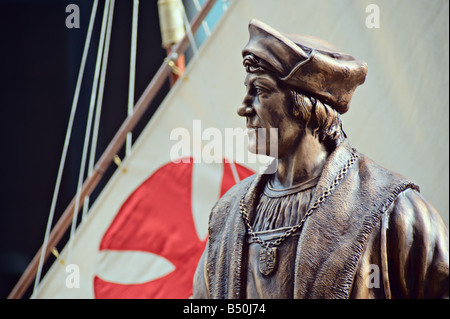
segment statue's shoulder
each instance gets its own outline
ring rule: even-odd
[[[374,179],[378,182],[388,184],[392,183],[403,184],[414,184],[411,179],[387,168],[380,165],[367,156],[361,153],[358,153],[359,158],[358,163],[359,174],[363,180],[369,180],[373,181]],[[420,188],[415,184],[413,188]]]

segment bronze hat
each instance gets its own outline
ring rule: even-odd
[[[348,111],[350,100],[357,86],[364,83],[367,72],[367,65],[364,61],[360,61],[347,54],[340,52],[327,42],[314,37],[281,33],[259,20],[252,19],[249,24],[250,39],[242,52],[244,59],[249,53],[260,59],[261,67],[275,72],[283,82],[317,98],[324,103],[328,104],[342,114]]]

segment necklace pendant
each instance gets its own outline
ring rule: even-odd
[[[259,255],[259,270],[263,275],[268,276],[272,273],[275,268],[276,264],[276,248],[274,247],[267,247],[265,248],[261,248]]]

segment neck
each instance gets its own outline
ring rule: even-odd
[[[275,188],[287,188],[307,181],[321,175],[324,165],[329,154],[324,145],[319,142],[317,138],[313,136],[310,132],[306,132],[297,145],[295,145],[290,154],[278,159],[278,166],[272,183]]]

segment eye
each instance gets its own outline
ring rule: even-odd
[[[263,89],[259,87],[255,87],[255,91],[257,95],[263,94],[264,92],[264,90]]]

